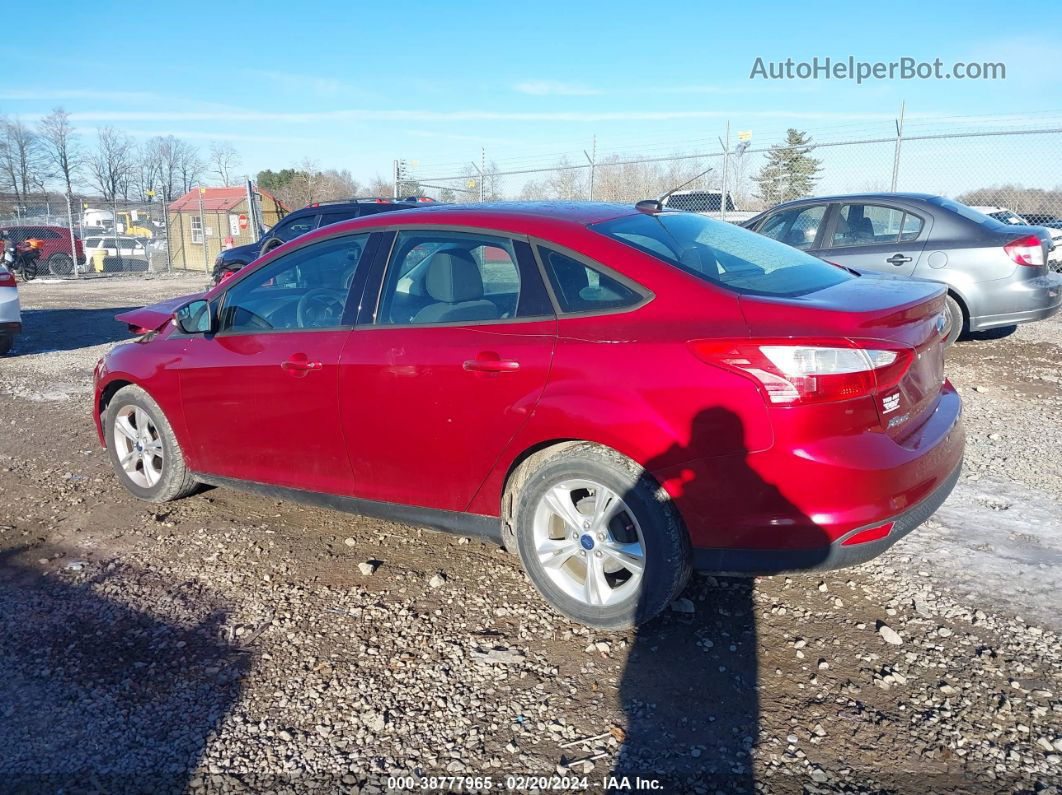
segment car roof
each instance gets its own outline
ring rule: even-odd
[[[791,200],[777,205],[771,209],[793,205],[809,203],[826,203],[846,201],[882,201],[895,200],[924,201],[942,198],[936,194],[912,192],[868,192],[864,193],[841,194],[807,197]]]
[[[387,214],[386,218],[379,219],[379,223],[388,223],[407,218],[432,219],[430,223],[468,223],[487,218],[508,221],[531,220],[550,220],[585,225],[637,213],[632,204],[577,201],[536,201],[532,202],[491,202],[468,204],[447,204],[420,206],[413,211],[405,210]]]

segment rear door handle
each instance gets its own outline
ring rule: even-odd
[[[513,372],[519,369],[519,362],[512,360],[507,360],[499,358],[496,354],[481,354],[475,359],[464,361],[463,370],[474,372],[495,373]]]
[[[901,254],[896,254],[886,260],[886,261],[895,266],[899,266],[912,260],[912,258]]]

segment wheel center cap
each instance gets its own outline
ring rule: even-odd
[[[143,445],[139,441],[135,443],[135,449],[139,452],[143,452]]]
[[[595,547],[595,542],[593,538],[590,534],[583,534],[580,538],[580,545],[586,550],[591,550]]]

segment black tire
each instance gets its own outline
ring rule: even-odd
[[[949,324],[947,333],[944,340],[945,347],[952,345],[964,333],[966,325],[966,320],[961,306],[955,298],[948,294],[945,299],[945,310],[947,314]]]
[[[38,275],[38,266],[36,260],[23,263],[22,270],[22,274],[24,281],[28,282],[33,280]]]
[[[131,385],[117,391],[108,404],[103,417],[103,424],[107,446],[108,455],[122,485],[139,499],[151,502],[167,502],[187,496],[195,490],[198,484],[186,466],[180,446],[166,417],[156,402],[142,388]],[[119,462],[117,446],[115,442],[115,421],[122,409],[130,406],[142,409],[148,416],[158,433],[158,438],[162,444],[162,476],[153,486],[147,487],[135,483],[125,471]]]
[[[681,594],[689,579],[691,571],[691,556],[688,536],[675,507],[662,488],[633,461],[608,448],[589,443],[577,443],[536,457],[530,471],[521,477],[521,484],[514,493],[514,532],[517,550],[525,571],[541,595],[559,612],[580,623],[602,630],[618,630],[642,624],[654,618]],[[644,549],[644,568],[639,589],[614,605],[592,606],[567,594],[550,579],[536,553],[533,525],[537,506],[552,487],[568,479],[588,480],[601,484],[621,497],[640,527]]]
[[[70,255],[60,252],[52,255],[47,262],[48,268],[50,273],[57,276],[65,276],[73,273],[74,262]]]

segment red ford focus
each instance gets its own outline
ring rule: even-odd
[[[138,498],[160,502],[188,495],[201,483],[237,487],[365,514],[499,539],[516,554],[541,594],[562,613],[595,627],[622,627],[652,618],[681,592],[692,568],[721,572],[772,572],[846,566],[877,555],[921,523],[943,502],[958,478],[964,444],[959,396],[943,375],[944,289],[938,284],[852,273],[735,226],[693,214],[664,212],[651,202],[634,207],[599,204],[442,206],[337,223],[285,245],[209,291],[118,316],[143,336],[110,352],[96,368],[94,417],[119,479]]]

